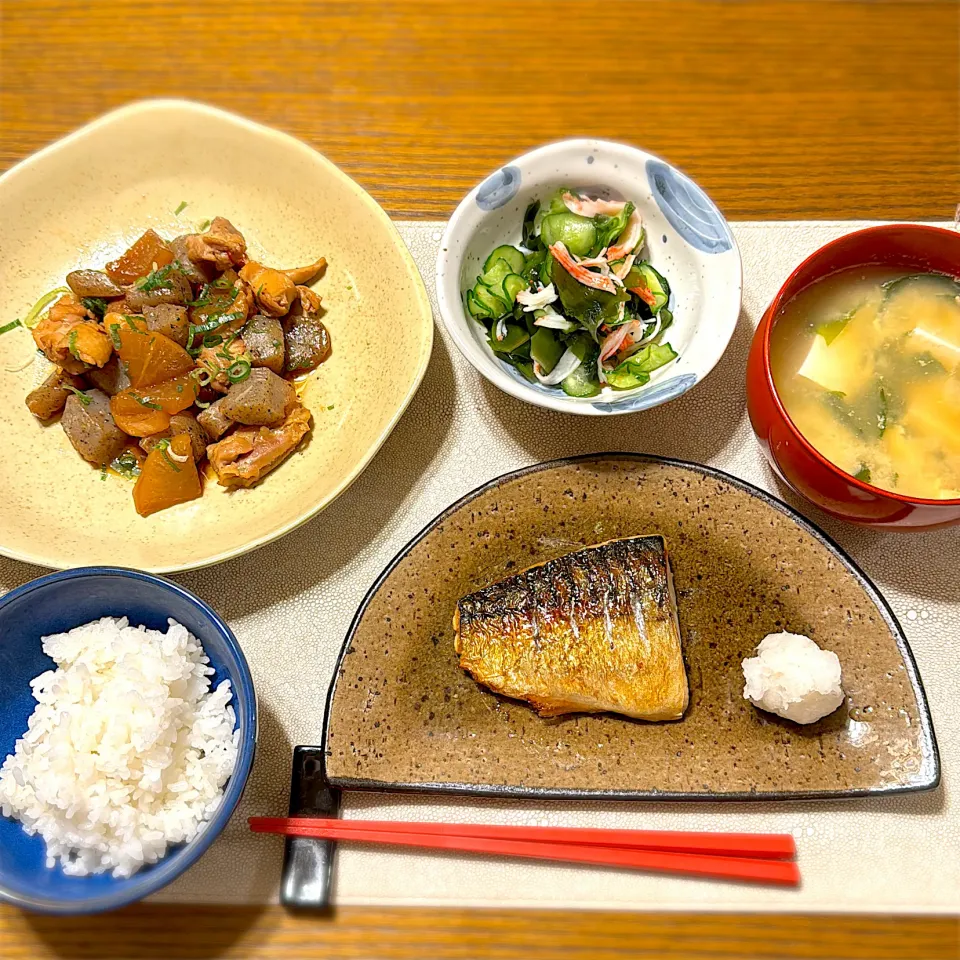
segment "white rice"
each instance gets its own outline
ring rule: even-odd
[[[78,876],[109,871],[123,878],[164,857],[169,845],[190,842],[214,813],[237,760],[239,740],[229,680],[210,691],[210,677],[214,672],[198,641],[171,618],[167,632],[129,626],[127,619],[104,618],[64,633],[43,638],[43,649],[59,666],[30,681],[37,706],[28,722],[28,729],[0,768],[0,812],[19,819],[28,833],[41,835],[46,843],[48,868],[60,858],[65,874]]]

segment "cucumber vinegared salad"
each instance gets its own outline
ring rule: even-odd
[[[474,287],[465,293],[468,313],[485,326],[492,351],[531,381],[558,388],[573,397],[595,397],[606,389],[619,392],[647,384],[652,373],[678,356],[663,336],[673,322],[668,281],[640,255],[646,236],[639,212],[632,202],[592,199],[561,188],[543,204],[537,201],[528,206],[523,221],[522,246],[500,245],[489,254]]]

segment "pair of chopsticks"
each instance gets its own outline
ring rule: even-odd
[[[798,865],[792,860],[796,853],[793,836],[781,834],[699,833],[585,828],[511,826],[420,822],[343,820],[311,817],[250,817],[249,824],[252,831],[286,836],[392,845],[618,867],[664,873],[795,886],[801,881]]]

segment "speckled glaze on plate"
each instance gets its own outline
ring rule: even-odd
[[[765,492],[712,468],[640,455],[602,454],[542,464],[506,475],[469,494],[430,524],[399,555],[369,592],[348,634],[330,692],[324,739],[326,771],[331,782],[340,787],[543,798],[776,799],[875,795],[929,789],[939,783],[939,760],[928,707],[912,655],[894,615],[871,583],[825,534]],[[653,533],[664,534],[670,551],[691,695],[690,706],[681,722],[648,724],[609,714],[540,719],[527,705],[493,695],[460,670],[453,646],[452,612],[459,597],[529,566],[607,539]],[[839,654],[848,704],[820,722],[803,728],[759,711],[742,698],[741,662],[765,635],[782,629],[805,633]]]
[[[194,230],[200,221],[224,214],[245,234],[253,255],[270,265],[293,266],[325,255],[330,266],[313,286],[322,297],[333,346],[332,357],[310,377],[302,395],[314,418],[313,434],[296,453],[256,488],[229,492],[209,480],[202,498],[142,519],[134,512],[130,483],[110,475],[104,480],[75,453],[59,426],[44,427],[28,413],[23,399],[49,368],[42,359],[18,371],[35,349],[23,330],[0,336],[0,437],[4,440],[0,465],[0,553],[53,568],[105,563],[161,572],[189,569],[225,560],[277,538],[316,514],[356,479],[389,434],[418,387],[431,354],[433,317],[419,273],[390,219],[362,189],[317,152],[289,136],[213,108],[183,101],[146,101],[112,112],[23,162],[0,178],[0,280],[4,294],[0,325],[20,316],[46,291],[63,284],[65,273],[77,267],[100,267],[151,226],[167,238]],[[389,351],[383,349],[382,324],[391,322]]]

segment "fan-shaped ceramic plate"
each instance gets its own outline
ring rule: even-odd
[[[0,336],[0,434],[3,440],[0,462],[0,553],[54,568],[107,563],[161,572],[194,568],[227,559],[279,537],[320,511],[356,479],[389,434],[420,383],[432,350],[433,322],[427,296],[414,263],[389,218],[362,189],[317,152],[288,136],[209,107],[182,101],[147,101],[112,112],[13,168],[0,179],[0,287],[3,291],[0,326],[20,316],[46,291],[63,284],[66,272],[78,267],[100,267],[151,226],[167,238],[194,230],[201,221],[223,214],[244,233],[255,257],[270,265],[290,266],[325,256],[330,266],[313,287],[322,296],[333,346],[332,358],[311,376],[302,395],[314,418],[313,434],[300,450],[253,489],[228,492],[209,480],[202,498],[142,519],[134,512],[130,482],[109,475],[104,479],[75,453],[59,425],[43,426],[28,413],[23,398],[49,369],[41,358],[25,367],[33,352],[32,338],[22,329]],[[384,349],[384,323],[390,324],[389,350]]]
[[[392,563],[367,596],[348,635],[332,688],[324,740],[326,773],[334,786],[549,798],[770,799],[877,795],[932,788],[939,780],[939,761],[929,712],[909,646],[892,612],[866,576],[821,532],[769,494],[708,467],[629,454],[607,454],[548,463],[506,475],[467,496],[431,523]],[[496,696],[459,669],[451,620],[458,598],[525,568],[607,539],[654,533],[665,536],[671,558],[691,700],[683,719],[673,723],[643,723],[612,714],[541,719],[528,705]],[[799,726],[759,711],[743,699],[742,661],[767,633],[785,630],[805,633],[840,656],[847,703],[817,724]]]

